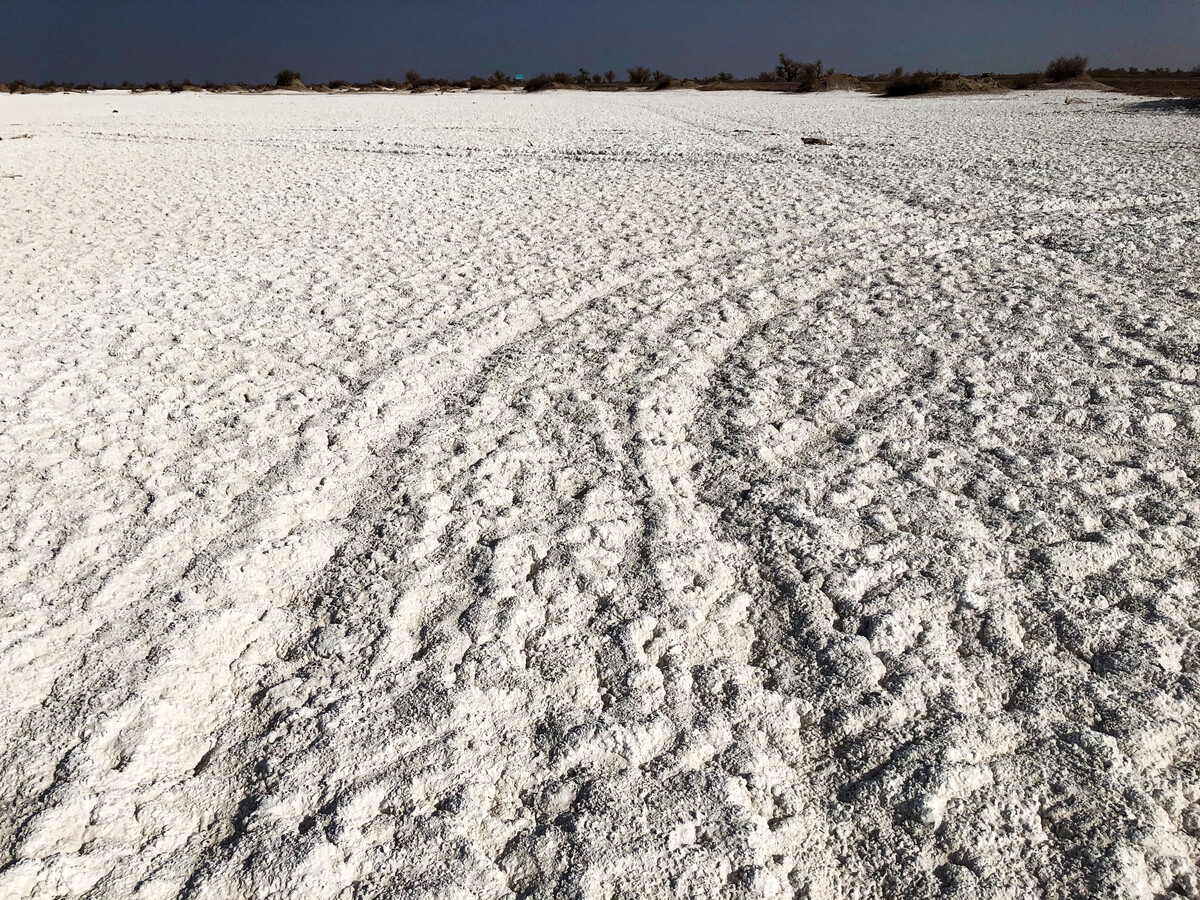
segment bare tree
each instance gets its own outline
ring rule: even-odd
[[[645,67],[641,66],[627,69],[630,82],[636,84],[644,84],[650,81],[652,74],[650,70]]]
[[[776,68],[776,76],[786,82],[797,83],[798,91],[813,90],[816,86],[824,71],[822,61],[818,60],[814,63],[805,63],[792,59],[781,53],[779,57],[779,64]]]
[[[779,78],[787,82],[795,81],[798,77],[801,64],[780,52],[779,59],[779,63],[776,68],[776,73]]]

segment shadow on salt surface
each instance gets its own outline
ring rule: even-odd
[[[1200,114],[1200,98],[1160,98],[1126,105],[1122,110],[1129,113],[1146,112],[1160,112]]]

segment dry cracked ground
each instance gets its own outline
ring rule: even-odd
[[[0,896],[39,898],[830,898],[1200,898],[1200,386],[1200,120],[1192,110],[1085,92],[888,102],[869,96],[654,94],[237,97],[129,95],[0,97],[0,684]]]

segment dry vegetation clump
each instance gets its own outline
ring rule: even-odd
[[[1046,67],[1045,74],[1049,81],[1057,83],[1085,77],[1087,73],[1087,58],[1077,55],[1072,57],[1059,57],[1051,61]]]
[[[524,92],[537,92],[545,90],[552,89],[557,86],[552,76],[546,73],[542,73],[525,81]]]
[[[910,96],[934,92],[934,82],[939,77],[939,73],[920,70],[910,73],[904,73],[899,68],[893,74],[884,91],[885,96],[892,97]]]
[[[423,77],[416,70],[409,70],[405,75],[405,82],[397,87],[402,88],[406,86],[414,93],[423,93],[444,90],[451,88],[461,88],[465,89],[469,87],[468,81],[452,81],[442,78],[429,78]],[[380,88],[367,88],[379,90]]]
[[[547,90],[582,89],[583,85],[578,81],[577,77],[569,73],[557,72],[553,74],[541,73],[528,80],[525,84],[524,91],[529,92],[538,92]]]
[[[301,75],[298,71],[283,69],[276,73],[275,80],[275,86],[282,88],[303,86]]]
[[[956,73],[930,72],[922,70],[906,74],[897,68],[883,91],[886,97],[900,97],[926,94],[963,93],[988,93],[1002,91],[1006,89],[991,77],[969,78]]]

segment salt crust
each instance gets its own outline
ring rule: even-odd
[[[859,96],[677,93],[446,96],[0,96],[0,145],[0,257],[0,685],[0,896],[117,898],[1110,897],[1200,896],[1200,666],[1197,323],[1200,172],[1195,115],[1146,112],[1132,98],[1050,92],[893,103]]]

